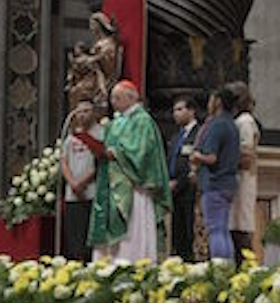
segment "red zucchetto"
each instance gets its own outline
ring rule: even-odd
[[[127,79],[122,79],[124,80],[121,80],[116,84],[124,88],[129,89],[138,93],[138,90],[136,86],[132,81]]]

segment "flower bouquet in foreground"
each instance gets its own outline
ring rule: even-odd
[[[57,140],[54,147],[47,147],[43,150],[42,157],[33,159],[31,163],[24,166],[22,174],[13,177],[11,186],[5,199],[1,200],[0,205],[0,215],[5,221],[9,229],[16,224],[20,223],[29,218],[33,213],[42,213],[44,214],[51,213],[54,209],[56,197],[57,184],[59,172],[59,163],[61,148],[61,144],[60,140]]]
[[[179,257],[170,257],[161,264],[154,264],[148,259],[139,260],[134,263],[124,260],[117,260],[112,262],[108,257],[95,262],[89,263],[85,266],[79,261],[68,261],[62,256],[53,257],[43,256],[37,261],[25,261],[17,264],[13,262],[6,256],[0,256],[0,303],[50,303],[65,302],[86,303],[111,303],[115,302],[130,303],[252,303],[280,303],[280,268],[269,269],[258,265],[254,254],[249,251],[244,251],[247,258],[238,272],[232,263],[219,259],[201,263],[193,264],[184,263]]]

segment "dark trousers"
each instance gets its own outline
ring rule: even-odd
[[[172,246],[173,254],[179,255],[186,261],[193,261],[194,257],[193,251],[194,229],[194,215],[195,195],[191,195],[191,199],[185,195],[173,197],[174,204],[174,208],[172,216]]]
[[[89,220],[91,208],[91,201],[81,201],[77,202],[66,202],[65,223],[65,229],[64,227],[65,235],[65,243],[66,257],[69,259],[82,260],[85,262],[91,261],[91,251],[92,249],[86,246],[86,242],[89,224]]]
[[[244,259],[241,252],[243,248],[251,249],[252,251],[252,240],[253,234],[248,232],[238,231],[233,231],[231,232],[234,245],[234,249],[235,259],[237,266],[240,266],[242,262]]]

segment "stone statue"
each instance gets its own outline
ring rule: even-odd
[[[100,12],[92,14],[90,21],[90,29],[93,35],[94,39],[91,47],[87,48],[83,42],[78,42],[75,46],[73,51],[69,54],[68,58],[70,65],[67,76],[67,81],[66,90],[68,90],[71,107],[73,108],[77,102],[87,99],[102,107],[107,101],[109,91],[120,75],[121,71],[122,51],[120,44],[119,46],[117,27],[109,21],[106,15]]]

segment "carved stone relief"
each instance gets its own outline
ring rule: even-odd
[[[16,109],[20,110],[21,109],[27,109],[37,102],[37,88],[33,86],[29,78],[25,77],[18,77],[11,85],[9,88],[9,98],[11,106]]]
[[[9,59],[9,66],[12,71],[17,74],[21,75],[26,74],[30,74],[36,71],[36,70],[38,66],[38,56],[35,50],[29,45],[25,43],[22,43],[15,46],[10,50]]]
[[[5,150],[3,165],[4,179],[4,185],[15,174],[19,172],[23,165],[27,162],[37,153],[38,141],[36,136],[37,132],[38,98],[38,57],[39,43],[38,26],[40,15],[40,0],[9,0],[8,5],[9,14],[8,17],[7,49],[8,57],[8,62],[6,74],[6,85],[7,89],[5,109],[5,134],[4,138]]]

